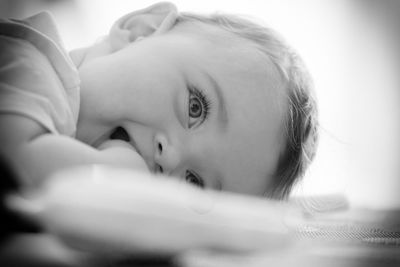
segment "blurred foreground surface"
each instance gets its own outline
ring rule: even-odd
[[[115,259],[111,260],[99,255],[89,255],[83,252],[72,251],[48,234],[34,233],[22,233],[14,234],[2,242],[0,253],[1,257],[0,266],[156,266],[220,267],[253,266],[291,266],[378,266],[400,266],[400,210],[351,210],[345,207],[332,211],[305,212],[303,221],[293,233],[297,237],[292,244],[282,248],[254,253],[226,253],[214,250],[204,251],[186,251],[173,258],[154,257],[148,258],[137,256],[133,258]]]
[[[84,266],[147,266],[198,267],[280,266],[284,267],[299,266],[309,267],[316,266],[400,266],[400,210],[376,210],[351,208],[346,198],[340,195],[320,196],[309,198],[293,198],[290,203],[301,210],[301,216],[289,217],[284,223],[290,228],[292,237],[289,242],[248,253],[244,252],[237,253],[227,252],[227,249],[245,247],[239,244],[230,244],[229,241],[215,242],[215,239],[224,236],[214,231],[214,236],[204,236],[204,229],[214,230],[221,226],[219,218],[234,219],[238,212],[247,216],[239,220],[245,221],[252,218],[263,222],[263,231],[256,229],[260,224],[244,224],[255,228],[243,228],[239,234],[241,223],[233,222],[237,227],[230,228],[230,224],[223,230],[232,233],[224,238],[243,241],[254,230],[259,231],[260,236],[252,238],[275,240],[284,234],[273,235],[274,231],[272,222],[279,222],[281,215],[275,208],[274,202],[247,202],[261,206],[251,205],[252,209],[245,208],[233,199],[222,197],[213,210],[220,211],[213,217],[203,213],[208,222],[204,225],[188,221],[189,217],[197,218],[200,214],[186,208],[187,201],[170,202],[161,197],[163,193],[180,192],[180,196],[192,192],[185,188],[168,188],[166,183],[163,187],[157,187],[153,180],[147,180],[142,183],[137,180],[135,190],[152,189],[138,198],[139,192],[129,203],[133,223],[126,226],[126,236],[120,239],[127,239],[140,229],[148,236],[154,236],[151,240],[145,238],[130,250],[128,256],[88,252],[83,249],[72,249],[55,236],[46,232],[32,222],[17,216],[8,210],[3,200],[1,210],[1,219],[0,266],[65,266],[69,267]],[[82,173],[74,170],[75,176],[71,178],[69,170],[64,172],[65,176],[59,177],[63,183],[55,183],[67,192],[65,194],[53,189],[62,189],[54,186],[51,191],[62,208],[71,215],[75,214],[77,206],[68,212],[64,205],[77,200],[69,196],[83,193],[92,194],[90,198],[100,200],[94,193],[109,197],[108,201],[117,201],[119,194],[112,196],[130,182],[130,172],[110,169],[102,169],[96,168],[82,169]],[[141,248],[146,247],[146,243],[156,245],[165,244],[159,248],[178,247],[177,253],[170,257],[158,255],[155,249],[151,257],[141,254]],[[2,194],[14,191],[16,187],[11,178],[15,176],[7,165],[2,165],[1,172]],[[117,217],[104,218],[104,213],[100,212],[100,228],[112,233],[117,233],[120,229],[112,229],[114,224],[118,226]],[[95,215],[105,205],[96,201],[87,213]],[[60,216],[71,220],[67,224],[82,225],[82,218],[75,216]],[[160,220],[159,214],[169,215],[175,206],[175,215],[164,218],[165,225],[156,224]],[[148,224],[141,225],[137,219],[143,218],[141,214],[151,214],[152,210],[157,213],[145,218]],[[149,201],[155,198],[147,196],[153,192],[160,196],[154,203],[158,203],[154,209]],[[189,228],[180,230],[173,227],[174,222],[184,222]],[[206,250],[198,250],[198,240],[208,240]],[[83,180],[77,191],[74,188],[75,182],[69,182],[70,178],[79,179]],[[115,189],[109,186],[118,179]],[[165,234],[164,231],[171,231],[177,235]],[[84,183],[95,181],[86,188]],[[215,244],[225,244],[226,247],[220,245],[216,250]],[[65,227],[59,229],[74,230],[74,228]],[[80,205],[91,203],[83,200]],[[116,178],[128,178],[125,182]],[[267,212],[265,219],[261,211]],[[188,245],[179,248],[187,241]],[[157,208],[162,204],[164,210]],[[234,213],[223,213],[229,210]],[[217,217],[221,214],[228,217]],[[142,212],[134,214],[134,210]],[[65,195],[58,199],[59,194]],[[185,206],[177,205],[182,202]],[[275,214],[276,219],[270,217]],[[236,239],[231,236],[241,237]],[[135,208],[135,202],[139,205]],[[196,249],[185,249],[191,247]],[[165,211],[169,207],[169,212]]]

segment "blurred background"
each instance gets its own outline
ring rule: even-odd
[[[218,11],[247,15],[278,30],[302,55],[314,78],[320,111],[320,144],[316,159],[302,182],[296,187],[294,195],[346,194],[352,206],[376,208],[400,208],[400,32],[400,1],[392,0],[375,1],[371,0],[310,0],[306,1],[286,0],[248,0],[244,1],[212,0],[174,0],[179,10],[206,13]],[[23,18],[43,10],[48,10],[52,12],[59,27],[60,33],[68,50],[89,45],[108,32],[113,22],[126,13],[143,8],[156,2],[144,0],[8,0],[0,0],[0,16],[5,17]]]

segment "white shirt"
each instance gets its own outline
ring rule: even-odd
[[[16,20],[0,19],[0,113],[12,113],[31,118],[43,126],[51,133],[75,136],[80,103],[79,80],[78,72],[68,54],[64,49],[52,16],[45,11],[21,21]]]

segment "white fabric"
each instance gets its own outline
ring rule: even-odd
[[[76,124],[79,112],[80,99],[79,94],[79,78],[77,70],[62,45],[56,26],[52,17],[49,13],[43,12],[22,21],[0,19],[0,113],[12,113],[28,117],[36,121],[52,133],[74,136],[76,131]]]

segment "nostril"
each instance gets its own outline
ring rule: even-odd
[[[162,153],[163,149],[162,144],[160,143],[158,143],[158,150],[160,154]]]

